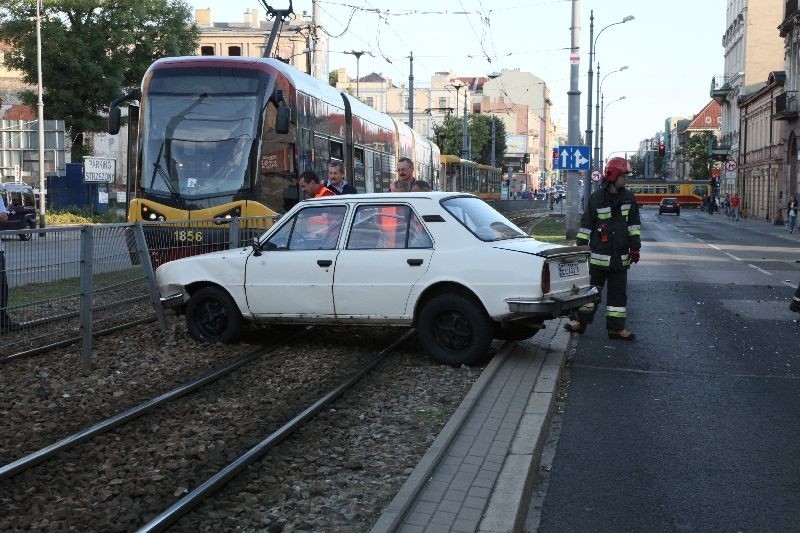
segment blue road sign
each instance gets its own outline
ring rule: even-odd
[[[557,148],[558,157],[553,159],[554,164],[553,168],[557,170],[589,170],[589,147],[584,145],[562,146]]]

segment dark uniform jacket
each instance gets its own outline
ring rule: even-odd
[[[352,194],[357,194],[357,189],[352,185],[346,182],[345,181],[341,192],[333,185],[329,181],[325,184],[335,195]]]
[[[590,265],[596,268],[607,270],[626,269],[630,267],[628,251],[641,249],[641,231],[639,209],[633,193],[624,188],[616,193],[609,192],[608,188],[604,187],[591,195],[588,206],[581,219],[581,226],[576,237],[578,246],[589,244],[591,252]]]

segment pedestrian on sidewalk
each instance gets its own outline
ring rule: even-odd
[[[789,233],[793,234],[795,227],[797,219],[798,209],[798,203],[796,197],[792,196],[788,204],[787,210],[788,212],[788,221]]]
[[[740,198],[738,193],[734,193],[730,200],[731,204],[731,218],[738,222],[739,218]]]
[[[794,293],[793,298],[791,302],[789,307],[791,311],[795,312],[800,313],[800,283]]]
[[[615,156],[607,163],[600,189],[592,194],[581,218],[581,226],[575,239],[578,245],[589,245],[591,251],[589,269],[590,283],[601,291],[608,282],[606,294],[606,326],[609,338],[630,341],[635,340],[635,334],[625,329],[627,297],[627,273],[631,263],[639,262],[641,243],[641,231],[639,209],[634,194],[625,188],[626,179],[632,171],[627,159]],[[593,320],[599,302],[583,305],[578,310],[576,319],[563,327],[570,332],[582,334]]]
[[[726,194],[725,197],[722,202],[724,213],[726,217],[730,217],[730,194]]]

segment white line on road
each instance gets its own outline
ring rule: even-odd
[[[748,266],[762,273],[770,276],[774,276],[773,274],[755,265],[748,263]]]
[[[708,246],[724,254],[737,261],[742,261],[744,260],[740,258],[723,250],[715,245],[707,243],[706,243]]]

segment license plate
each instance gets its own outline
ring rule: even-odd
[[[560,278],[566,277],[575,276],[580,274],[579,263],[575,262],[570,263],[561,263],[558,265],[559,273]]]

